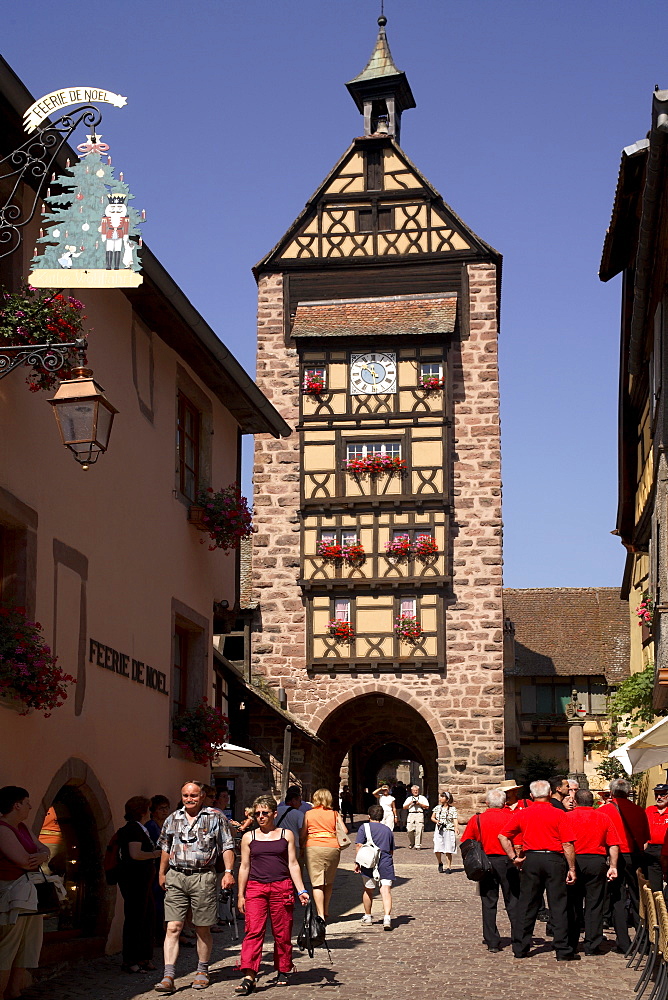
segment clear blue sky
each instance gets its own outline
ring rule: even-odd
[[[408,154],[467,224],[504,254],[501,341],[501,366],[506,586],[618,586],[623,568],[623,549],[611,534],[616,514],[616,415],[620,279],[603,286],[597,276],[603,237],[609,221],[621,149],[648,131],[653,85],[668,87],[668,61],[659,4],[645,0],[567,0],[563,2],[386,0],[387,32],[396,64],[407,72],[418,106],[403,117],[402,144]],[[4,3],[1,52],[36,97],[63,86],[100,86],[128,96],[127,108],[105,110],[102,130],[115,162],[146,212],[145,239],[210,324],[251,373],[254,369],[256,288],[249,268],[276,242],[363,124],[343,84],[365,66],[377,33],[378,0],[119,0],[115,1]]]

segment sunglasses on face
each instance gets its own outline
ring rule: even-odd
[[[254,813],[255,817],[266,816],[272,815],[271,811],[267,810],[262,810],[264,811],[257,811]]]

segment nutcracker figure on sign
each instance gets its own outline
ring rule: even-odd
[[[131,266],[132,256],[128,246],[129,242],[129,222],[125,194],[109,194],[107,197],[109,202],[105,210],[105,214],[101,221],[100,232],[105,245],[105,258],[107,270],[113,269],[118,270],[121,266],[121,255],[123,250],[129,251],[129,262]],[[123,266],[127,266],[123,260]]]

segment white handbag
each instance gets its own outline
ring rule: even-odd
[[[358,865],[362,868],[372,870],[376,868],[380,859],[381,851],[374,842],[371,833],[369,823],[365,823],[364,827],[366,839],[366,843],[358,850],[355,860]]]

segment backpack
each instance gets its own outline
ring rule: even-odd
[[[369,823],[364,823],[366,842],[358,851],[355,860],[360,867],[365,869],[374,870],[378,865],[381,854],[381,850],[374,842],[371,833]]]
[[[326,942],[326,927],[324,919],[319,916],[314,903],[310,900],[304,909],[304,920],[302,928],[298,935],[297,942],[301,951],[306,950],[310,958],[313,958],[315,947],[322,946],[326,947],[329,955],[329,948]]]
[[[109,843],[106,848],[103,863],[105,878],[108,885],[117,885],[120,865],[120,855],[118,839],[118,830],[113,835]]]

